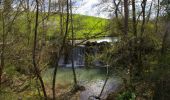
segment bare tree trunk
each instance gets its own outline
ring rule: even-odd
[[[133,32],[135,39],[134,38],[134,43],[133,47],[135,47],[133,49],[135,50],[130,52],[133,52],[132,55],[134,58],[137,58],[137,55],[134,51],[138,50],[137,49],[135,45],[136,45],[137,41],[136,42],[137,34],[137,29],[136,16],[136,6],[135,8],[136,1],[134,0],[132,0],[132,10],[133,24]],[[133,71],[134,62],[135,64],[134,59],[132,63],[133,65],[129,65],[129,74],[130,76],[129,75],[130,79],[130,84],[132,84]]]
[[[125,0],[120,0],[120,4],[121,6],[120,11],[123,12],[123,1]]]
[[[139,69],[138,67],[138,72],[139,76],[141,76],[143,72],[143,66],[142,55],[142,51],[141,47],[142,49],[143,39],[143,34],[145,30],[145,12],[146,4],[147,0],[143,0],[141,4],[142,10],[142,14],[143,18],[141,28],[140,40],[140,44],[139,57],[138,62],[139,66],[138,64]]]
[[[30,44],[30,40],[31,28],[31,24],[30,11],[30,6],[29,8],[30,2],[29,4],[30,0],[25,1],[27,2],[27,18],[26,16],[27,20],[26,18],[27,22],[27,28],[28,42],[28,46]]]
[[[62,37],[63,34],[63,5],[62,0],[59,0],[59,8],[60,20],[60,33]]]
[[[143,0],[141,5],[142,9],[142,16],[143,18],[141,28],[141,37],[142,37],[145,30],[145,14],[146,2],[148,0]]]
[[[5,64],[4,60],[5,60],[4,56],[5,44],[5,24],[4,17],[3,13],[1,14],[2,18],[2,45],[1,58],[0,72],[0,89],[1,87],[2,77],[3,71]]]
[[[46,35],[47,29],[45,27],[45,12],[46,14],[45,9],[45,0],[42,0],[42,2],[41,9],[43,14],[42,17],[42,31],[43,29],[42,34],[42,49],[46,44]]]
[[[48,16],[50,15],[51,11],[51,0],[49,0],[48,9]],[[50,17],[48,17],[48,18],[49,18]],[[48,20],[48,19],[47,18],[47,20]]]
[[[66,29],[63,40],[61,47],[59,51],[59,55],[57,57],[56,55],[56,60],[57,60],[55,64],[55,67],[53,75],[52,89],[53,95],[53,100],[57,99],[56,98],[55,95],[55,93],[56,95],[55,90],[56,76],[58,67],[58,63],[61,56],[63,50],[64,50],[66,39],[68,32],[69,18],[69,0],[67,0],[67,8],[66,6],[67,14],[66,18],[67,16],[66,21]]]
[[[3,3],[3,9],[0,10],[2,10],[1,14],[2,20],[2,43],[1,58],[0,73],[0,86],[1,84],[2,78],[3,70],[5,66],[5,53],[6,43],[5,42],[7,41],[5,41],[7,37],[7,35],[10,30],[10,28],[8,27],[12,26],[8,24],[10,24],[9,21],[10,23],[9,18],[10,18],[9,13],[11,11],[11,7],[12,1],[8,0],[4,0]]]
[[[160,7],[160,0],[157,0],[158,8],[157,7],[157,12],[155,24],[155,30],[156,34],[158,30],[158,19],[159,21],[158,17],[159,19]]]
[[[168,21],[166,27],[165,33],[163,37],[162,42],[161,54],[164,55],[166,53],[167,47],[167,40],[169,37],[170,32],[169,34],[170,30],[169,32],[170,29],[170,21]]]
[[[151,2],[151,3],[148,14],[147,19],[146,23],[147,22],[148,23],[150,19],[152,9],[153,1],[153,0]]]
[[[165,54],[166,50],[166,45],[167,43],[166,42],[168,34],[167,28],[163,37],[162,42],[161,55]]]
[[[78,87],[76,74],[75,70],[74,61],[74,30],[73,21],[72,8],[72,1],[70,0],[70,11],[71,25],[72,39],[72,56],[71,60],[72,64],[72,68],[74,79],[74,85],[76,89]]]
[[[132,0],[132,8],[133,20],[133,32],[135,37],[137,37],[137,28],[136,17],[136,13],[135,0]]]
[[[118,14],[119,6],[121,2],[121,0],[118,1],[120,2],[116,3],[116,0],[112,1],[114,2],[115,8],[115,15],[118,20],[119,15]]]
[[[39,80],[41,85],[45,100],[47,100],[47,96],[45,88],[44,83],[40,74],[40,71],[38,67],[37,68],[36,57],[36,53],[37,41],[37,37],[38,25],[38,21],[39,15],[38,17],[39,13],[39,2],[40,1],[36,0],[36,15],[35,26],[34,39],[33,54],[32,53],[33,60],[33,64],[35,72],[35,74]]]
[[[124,22],[124,35],[128,35],[128,21],[129,13],[128,4],[128,0],[124,0],[124,15],[125,13]]]

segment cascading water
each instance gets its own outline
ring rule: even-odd
[[[69,56],[68,54],[68,63],[65,63],[64,58],[66,57],[62,56],[59,61],[59,66],[70,67],[72,67],[71,60],[73,54],[73,57],[74,67],[81,67],[85,66],[85,46],[79,46],[77,48],[76,46],[73,50],[73,52],[70,52]]]
[[[80,67],[84,66],[85,62],[85,47],[84,46],[80,46],[73,49],[73,56],[74,60],[73,58],[74,62],[74,66],[76,67]]]
[[[72,67],[71,58],[72,60],[72,54],[73,56],[74,67],[81,67],[85,66],[85,59],[86,57],[84,56],[88,56],[86,54],[93,56],[94,56],[94,58],[92,62],[90,63],[94,66],[103,66],[103,63],[97,59],[95,58],[97,58],[97,54],[99,54],[101,52],[100,47],[101,46],[108,46],[108,43],[116,43],[119,39],[115,37],[105,37],[105,38],[90,40],[85,43],[87,44],[80,45],[74,48],[73,48],[73,52],[71,52],[72,50],[65,50],[68,52],[63,55],[62,56],[59,61],[59,66],[68,67]],[[76,40],[75,41],[76,43]]]

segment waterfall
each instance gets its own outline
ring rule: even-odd
[[[100,50],[100,46],[106,46],[110,45],[107,43],[115,43],[119,41],[119,38],[115,37],[104,37],[106,38],[94,39],[90,40],[85,43],[87,44],[83,44],[78,46],[74,48],[72,49],[74,50],[67,50],[68,54],[62,55],[62,56],[59,61],[59,66],[70,67],[72,67],[72,62],[71,64],[72,55],[73,57],[74,67],[81,67],[85,66],[85,59],[87,55],[84,54],[87,54],[93,56],[94,56],[94,58],[92,62],[89,62],[94,66],[104,66],[104,63],[101,61],[97,59],[96,59],[99,53],[100,55],[100,52],[103,52]],[[80,40],[75,40],[75,42],[80,42]],[[67,58],[67,60],[65,59],[63,58]],[[68,47],[67,49],[69,49]]]
[[[71,61],[72,57],[73,54],[73,57],[74,67],[81,67],[85,66],[85,46],[78,46],[74,48],[72,53],[71,51],[68,56],[68,60],[69,58],[67,65],[64,60],[64,59],[66,55],[63,55],[60,59],[58,64],[60,65],[58,66],[68,67],[72,67]]]
[[[73,53],[74,57],[73,56],[74,60],[74,63],[75,67],[80,67],[84,66],[85,62],[85,47],[83,46],[79,46],[73,49]]]

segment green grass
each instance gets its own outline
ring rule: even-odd
[[[88,16],[76,14],[73,15],[74,30],[74,34],[75,38],[79,39],[86,38],[90,38],[90,37],[95,35],[99,33],[104,31],[104,28],[107,23],[110,20],[97,17]],[[48,20],[49,21],[45,20],[46,25],[47,23],[46,29],[47,39],[52,39],[59,36],[60,30],[60,18],[58,14],[51,14]],[[25,36],[25,35],[28,36],[27,29],[27,23],[28,25],[27,18],[27,14],[25,13],[21,13],[14,22],[13,29],[15,29],[17,34],[21,34]],[[32,32],[33,33],[35,21],[35,13],[31,12],[30,15],[31,26]],[[39,26],[38,34],[40,35],[44,32],[42,30],[43,28],[42,23],[40,23]],[[108,34],[107,32],[101,33],[103,34],[98,35],[98,37],[103,36],[109,35]],[[71,34],[71,28],[69,24],[69,33],[68,38],[70,38]],[[42,14],[39,14],[39,22],[42,22]],[[29,35],[32,36],[34,35],[30,33]],[[64,27],[65,25],[65,20],[64,21]],[[66,17],[65,14],[64,16]],[[63,18],[65,19],[67,18]],[[65,28],[64,29],[65,31]]]
[[[108,22],[108,20],[106,19],[96,17],[81,15],[74,15],[73,17],[74,19],[72,20],[76,20],[74,22],[74,28],[76,29],[75,32],[76,38],[82,38],[94,36],[96,34],[104,31],[105,26]],[[100,34],[99,37],[102,36],[108,35],[109,34],[105,32],[105,33]],[[80,21],[80,26],[79,24]]]
[[[107,23],[108,23],[108,19],[105,19],[97,17],[88,16],[76,14],[74,15],[73,16],[74,30],[74,34],[75,38],[81,39],[84,38],[88,38],[95,35],[96,34],[97,34],[104,31],[104,28]],[[48,29],[48,34],[49,36],[53,36],[58,32],[60,31],[56,29],[58,28],[59,30],[59,15],[54,15],[49,18],[49,22],[55,23],[57,25],[55,26],[51,26],[49,30]],[[106,33],[103,33],[99,35],[98,36],[98,37],[108,35],[108,33],[104,32]],[[69,30],[69,38],[71,35],[71,30]],[[69,25],[69,29],[71,28]],[[56,30],[56,32],[53,31]]]

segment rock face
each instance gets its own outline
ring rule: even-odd
[[[83,84],[86,88],[86,90],[81,92],[80,95],[80,100],[98,100],[94,98],[94,96],[98,96],[100,93],[104,83],[104,80],[96,80],[98,81],[88,82],[90,83],[86,82],[83,82],[82,86]],[[108,80],[108,81],[104,90],[101,96],[102,99],[106,99],[106,98],[110,93],[115,91],[118,87],[120,84],[120,82],[115,79],[112,79]]]

